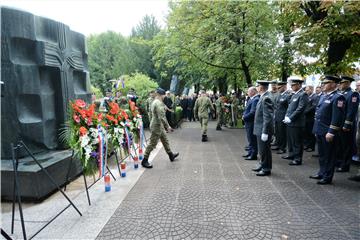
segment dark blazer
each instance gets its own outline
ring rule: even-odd
[[[305,116],[304,112],[307,104],[308,102],[308,96],[302,89],[296,93],[292,95],[286,114],[286,116],[290,118],[291,122],[291,123],[287,124],[287,126],[294,127],[305,127]]]
[[[247,102],[246,107],[243,114],[243,118],[244,122],[249,123],[253,123],[254,121],[255,114],[256,110],[256,106],[259,100],[260,96],[258,95],[255,96]]]
[[[288,106],[292,95],[288,92],[287,91],[282,94],[279,95],[275,104],[276,106],[277,104],[277,108],[275,108],[275,121],[278,122],[282,122],[284,119],[285,115],[287,111]]]
[[[317,105],[320,97],[316,94],[314,93],[308,97],[308,104],[306,105],[304,113],[305,113],[305,117],[307,122],[313,122],[314,120],[314,119],[316,108]]]
[[[329,94],[325,94],[321,97],[316,109],[314,126],[313,129],[313,133],[317,135],[322,136],[326,135],[326,133],[330,133],[335,134],[341,129],[342,124],[344,120],[346,100],[344,96],[337,91],[335,91]]]
[[[343,127],[349,129],[353,129],[354,131],[353,125],[354,127],[357,115],[359,103],[359,95],[356,91],[355,93],[351,88],[349,88],[343,92],[342,93],[344,96],[346,100],[346,114],[345,121]]]
[[[257,104],[256,108],[254,124],[254,132],[253,130],[254,135],[261,136],[262,133],[270,135],[273,134],[273,129],[274,123],[273,125],[274,110],[273,103],[270,97],[269,96],[269,92],[265,92],[260,98]]]

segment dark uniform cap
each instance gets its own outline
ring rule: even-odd
[[[340,83],[342,83],[346,81],[352,82],[353,80],[354,82],[354,79],[348,76],[342,75],[339,77],[341,78]]]
[[[277,81],[276,84],[279,85],[286,85],[287,83],[287,81]]]
[[[271,82],[266,80],[258,80],[256,81],[257,85],[259,85],[268,86]]]
[[[156,91],[156,93],[161,95],[165,95],[165,93],[166,93],[164,89],[160,88],[157,88]]]
[[[305,81],[300,77],[295,77],[291,78],[292,77],[288,78],[288,80],[290,83],[291,84],[297,84],[297,83],[301,84]]]
[[[273,84],[277,84],[277,80],[273,80],[269,83]]]
[[[338,77],[333,75],[324,75],[321,79],[321,83],[326,83],[333,82],[338,83],[342,80]]]

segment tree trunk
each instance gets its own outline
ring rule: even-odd
[[[326,65],[326,73],[333,74],[338,74],[340,69],[338,63],[342,61],[345,55],[347,50],[351,47],[351,43],[352,43],[351,39],[336,39],[336,40],[332,37],[330,37],[329,45],[327,53],[327,57],[328,57]]]
[[[242,70],[243,70],[246,82],[249,87],[252,86],[252,82],[251,78],[250,71],[249,67],[244,60],[241,60]]]
[[[226,76],[225,75],[224,79],[218,79],[218,81],[219,91],[223,96],[227,94],[228,87],[227,82]]]

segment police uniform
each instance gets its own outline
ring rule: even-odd
[[[288,155],[283,158],[287,159],[294,160],[288,164],[290,165],[302,165],[303,149],[303,137],[305,125],[305,118],[304,111],[308,102],[308,97],[304,90],[301,87],[297,92],[293,94],[290,100],[284,121],[287,124],[287,133]],[[295,79],[290,81],[293,83],[300,83],[300,84],[304,81],[300,79]],[[286,117],[291,121],[287,122],[285,121]]]
[[[276,101],[275,116],[274,121],[275,119],[275,134],[277,142],[277,148],[273,149],[275,150],[279,149],[278,150],[278,154],[284,153],[286,152],[287,142],[287,127],[285,123],[283,121],[286,114],[287,110],[291,97],[291,93],[287,92],[289,91],[285,91],[281,93],[280,92]],[[287,82],[278,82],[278,85],[282,85],[287,84]]]
[[[320,168],[317,174],[310,176],[310,178],[317,179],[321,179],[317,184],[327,184],[331,183],[333,177],[336,161],[336,152],[338,147],[339,147],[338,143],[339,131],[343,125],[344,119],[346,99],[339,91],[335,90],[331,92],[326,94],[321,97],[316,110],[314,127],[313,131],[316,136],[318,146],[319,156],[319,164]],[[341,80],[334,76],[325,76],[323,82],[327,81],[331,81],[337,83]],[[334,136],[332,141],[328,142],[326,139],[326,134],[328,133]]]
[[[272,164],[272,156],[270,146],[271,140],[274,130],[274,121],[273,123],[274,116],[273,103],[269,95],[269,92],[266,92],[261,95],[256,107],[254,122],[254,129],[253,133],[257,138],[258,150],[260,157],[259,166],[252,171],[258,171],[257,176],[265,176],[271,174]],[[258,84],[267,85],[271,82],[265,81],[257,81]]]
[[[144,155],[144,159],[142,161],[142,166],[146,168],[152,168],[152,165],[148,161],[149,156],[151,152],[156,146],[160,138],[165,150],[169,156],[170,161],[174,161],[179,154],[180,153],[174,153],[171,151],[168,139],[166,135],[165,129],[169,129],[169,125],[166,119],[165,112],[165,106],[163,102],[159,98],[155,98],[151,105],[151,114],[152,118],[150,124],[150,128],[151,134],[150,138],[149,143],[146,148]],[[155,92],[160,95],[165,95],[165,91],[159,87]]]
[[[207,133],[208,117],[208,113],[209,107],[213,112],[214,110],[211,100],[207,96],[203,95],[196,99],[196,100],[194,108],[194,115],[198,117],[201,125],[202,131],[202,140],[203,142],[207,141]]]
[[[355,92],[349,87],[349,88],[342,92],[342,93],[346,100],[345,115],[345,119],[342,128],[339,132],[340,147],[337,156],[337,163],[338,167],[337,172],[345,172],[349,171],[353,153],[353,148],[355,143],[354,140],[354,135],[356,132],[356,119],[359,103],[359,93]],[[351,78],[346,76],[341,76],[341,80],[340,83],[344,81],[355,81]]]
[[[243,114],[243,118],[245,125],[246,134],[248,142],[248,154],[244,155],[245,159],[248,160],[256,160],[258,152],[256,134],[255,136],[253,132],[254,130],[254,121],[257,103],[258,103],[260,97],[259,95],[255,95],[248,100]]]
[[[305,116],[305,128],[304,143],[305,147],[304,149],[310,152],[310,151],[314,151],[315,147],[316,139],[312,131],[314,123],[314,118],[316,107],[318,103],[320,97],[316,94],[314,93],[309,96],[309,100],[304,112]]]

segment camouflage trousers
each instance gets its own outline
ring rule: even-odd
[[[146,150],[144,156],[146,158],[148,158],[151,152],[156,146],[159,140],[159,138],[162,143],[166,152],[169,153],[171,152],[170,145],[165,131],[164,128],[154,128],[152,129],[151,130],[151,134],[150,138],[149,143],[146,148]]]
[[[221,127],[224,123],[224,117],[222,112],[217,112],[217,127]]]
[[[201,129],[202,135],[207,135],[207,133],[208,120],[207,116],[206,118],[204,117],[200,117],[199,120],[201,125]]]

